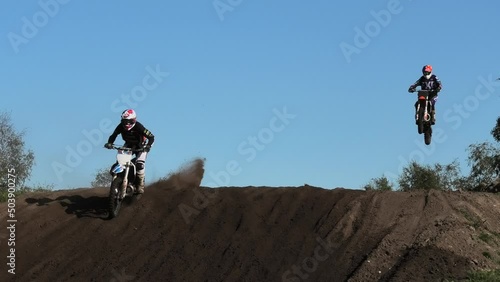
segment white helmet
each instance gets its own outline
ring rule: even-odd
[[[121,115],[121,121],[122,127],[123,125],[125,129],[130,130],[135,126],[136,122],[136,112],[132,109],[128,109],[124,111],[123,111]]]

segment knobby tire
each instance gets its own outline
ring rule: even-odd
[[[119,213],[122,204],[122,200],[119,199],[119,195],[121,187],[122,181],[123,181],[120,177],[116,177],[112,182],[110,189],[109,196],[109,219],[111,219],[117,217]],[[114,192],[117,191],[119,192]]]
[[[420,106],[418,116],[418,133],[421,134],[424,132],[424,113],[425,111],[423,106]]]
[[[432,136],[432,129],[431,124],[429,124],[425,126],[424,133],[424,141],[426,145],[430,145]]]

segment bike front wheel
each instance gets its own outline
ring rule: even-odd
[[[430,145],[431,144],[432,132],[432,128],[430,124],[426,126],[425,125],[424,132],[424,141],[426,145]]]
[[[122,204],[122,200],[120,197],[120,193],[121,185],[123,181],[123,179],[119,177],[116,177],[112,182],[110,187],[109,196],[108,218],[111,219],[117,217],[119,213]]]
[[[418,134],[422,134],[424,131],[424,123],[425,111],[423,107],[420,107],[418,114],[418,119],[417,124],[418,130]]]

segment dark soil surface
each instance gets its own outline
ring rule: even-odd
[[[203,172],[203,162],[195,163],[166,179],[148,186],[141,200],[124,207],[117,218],[107,220],[107,188],[89,188],[25,194],[16,198],[15,231],[4,226],[10,226],[7,203],[0,204],[0,247],[2,259],[0,281],[290,281],[441,281],[466,279],[468,271],[500,269],[500,195],[489,193],[427,191],[407,192],[389,192],[367,191],[340,188],[326,189],[306,185],[301,187],[231,187],[213,188],[199,187]],[[10,249],[15,249],[15,274],[7,273]],[[16,246],[8,246],[8,242],[14,242]]]

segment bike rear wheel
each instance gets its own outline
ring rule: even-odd
[[[112,182],[110,187],[109,198],[108,216],[110,220],[111,219],[117,217],[119,213],[122,204],[122,200],[119,196],[122,182],[123,182],[123,179],[119,177],[116,177]]]

